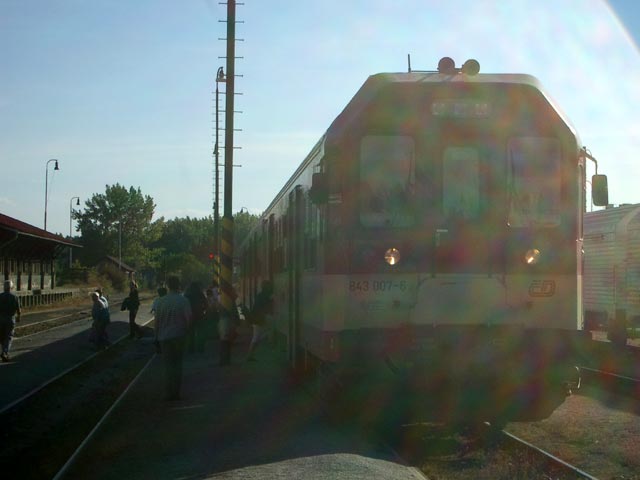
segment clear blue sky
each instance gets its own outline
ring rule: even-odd
[[[255,214],[263,210],[301,160],[370,74],[386,71],[406,71],[408,53],[414,69],[434,69],[442,56],[450,56],[459,63],[476,57],[483,72],[528,73],[538,77],[578,130],[583,142],[599,160],[600,172],[608,174],[612,203],[640,203],[640,152],[640,3],[635,0],[413,0],[325,0],[321,1],[245,0],[238,8],[238,38],[238,73],[236,106],[237,147],[235,162],[233,212],[245,207]],[[3,173],[0,194],[0,212],[42,228],[44,214],[45,164],[52,157],[60,160],[60,171],[49,170],[48,230],[68,235],[70,198],[80,195],[82,202],[114,183],[137,187],[156,200],[156,217],[205,216],[212,213],[213,181],[213,96],[216,68],[224,65],[225,43],[217,39],[225,36],[226,7],[215,0],[0,0],[0,158]]]

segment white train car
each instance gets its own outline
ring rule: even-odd
[[[631,204],[586,213],[584,221],[584,289],[585,329],[608,328],[615,324],[622,325],[640,324],[640,204]]]
[[[571,368],[573,343],[582,341],[582,224],[586,201],[586,162],[592,158],[582,147],[576,133],[533,76],[522,74],[479,74],[479,63],[470,60],[459,69],[446,57],[433,72],[384,73],[371,76],[332,124],[264,212],[261,221],[240,248],[240,297],[250,309],[262,279],[271,281],[274,288],[274,326],[294,369],[316,373],[323,378],[339,378],[339,384],[362,392],[358,400],[340,402],[380,411],[389,397],[413,399],[417,410],[430,411],[429,401],[439,399],[441,407],[487,419],[484,408],[505,412],[526,409],[549,392],[563,392],[576,370]],[[607,205],[606,176],[592,176],[593,204]],[[392,392],[384,389],[394,383],[403,386]]]

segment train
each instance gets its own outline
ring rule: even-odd
[[[609,339],[616,344],[623,345],[627,343],[627,327],[637,328],[640,324],[640,240],[640,204],[624,204],[616,207],[610,206],[605,209],[587,212],[584,221],[584,291],[585,329],[607,331]]]
[[[442,58],[436,70],[373,74],[367,79],[274,198],[239,249],[237,289],[240,301],[250,310],[263,280],[271,281],[274,293],[273,329],[293,371],[303,372],[332,387],[335,407],[373,416],[392,411],[413,419],[435,412],[445,419],[513,419],[532,412],[547,398],[563,398],[580,381],[572,354],[589,337],[583,328],[582,289],[582,234],[588,182],[593,205],[608,204],[607,176],[597,172],[597,160],[581,144],[575,130],[532,75],[481,73],[477,60],[468,60],[459,68],[450,57]],[[594,160],[596,173],[587,181],[587,161]]]

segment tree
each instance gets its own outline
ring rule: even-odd
[[[153,266],[157,259],[157,254],[148,246],[160,236],[163,219],[152,222],[155,206],[152,197],[142,194],[140,188],[131,187],[127,190],[124,186],[116,184],[112,186],[106,185],[105,194],[95,194],[85,202],[85,211],[73,211],[73,215],[77,222],[77,229],[81,232],[83,248],[80,253],[80,259],[85,265],[92,266],[107,254],[117,258],[121,251],[122,261],[138,269]]]
[[[259,215],[252,214],[246,211],[237,212],[234,217],[234,252],[237,254],[242,243],[260,219]]]
[[[208,257],[212,253],[216,254],[214,242],[214,223],[211,217],[200,218],[185,218],[178,218],[165,222],[162,227],[162,234],[152,246],[161,252],[159,269],[161,280],[170,275],[177,275],[185,282],[198,281],[205,285],[210,283],[213,273],[213,261]]]
[[[187,217],[185,218],[177,218],[166,222],[163,226],[161,236],[154,245],[155,247],[162,248],[165,253],[173,254],[184,253],[190,253],[200,259],[205,260],[214,247],[214,223],[212,217],[206,217],[200,219]]]

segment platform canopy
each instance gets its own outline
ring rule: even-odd
[[[82,248],[81,246],[70,241],[61,236],[52,233],[3,214],[0,214],[0,257],[53,259],[57,257],[68,248]]]

